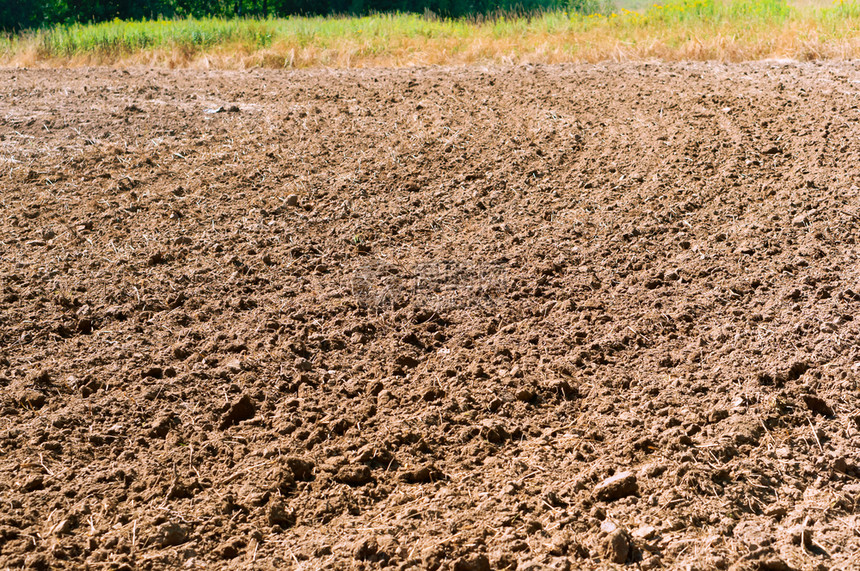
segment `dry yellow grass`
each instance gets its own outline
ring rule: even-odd
[[[841,2],[823,7],[812,3],[797,7],[778,0],[737,0],[723,3],[712,0],[690,0],[665,6],[656,5],[643,12],[587,16],[552,13],[529,19],[506,19],[484,22],[427,20],[415,15],[383,15],[364,18],[292,18],[281,20],[184,20],[161,22],[112,23],[55,29],[0,41],[0,65],[36,67],[102,65],[208,69],[284,68],[329,67],[398,67],[435,65],[552,63],[648,60],[711,60],[729,62],[768,59],[814,60],[860,58],[860,6]]]

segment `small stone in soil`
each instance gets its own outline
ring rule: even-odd
[[[600,526],[600,530],[605,533],[610,534],[614,532],[620,528],[615,522],[610,519],[602,519]],[[597,519],[600,519],[599,515],[594,517]],[[603,517],[605,518],[605,514]]]
[[[632,472],[622,472],[605,480],[596,486],[594,490],[597,499],[603,501],[610,501],[636,494],[638,491],[638,487],[636,477]]]
[[[227,361],[223,366],[226,371],[232,374],[239,374],[242,370],[242,363],[240,359],[236,358]]]
[[[71,532],[71,522],[67,519],[63,519],[51,527],[48,534],[55,535],[62,535]]]
[[[298,206],[299,202],[299,197],[295,194],[291,194],[286,197],[286,205],[290,207],[294,207]]]

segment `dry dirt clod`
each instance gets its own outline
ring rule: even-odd
[[[517,391],[515,395],[517,399],[522,402],[528,402],[534,399],[535,395],[533,390],[529,388],[522,388]]]
[[[604,540],[604,558],[613,563],[622,564],[627,561],[630,550],[630,543],[627,534],[623,529],[619,528],[608,535]]]
[[[565,400],[572,400],[580,396],[578,389],[565,380],[557,380],[551,384],[551,389],[560,397]]]
[[[233,402],[222,418],[220,428],[223,430],[242,421],[253,418],[256,413],[256,406],[252,398],[248,394],[244,394]]]
[[[48,534],[55,535],[62,535],[70,532],[73,527],[69,519],[62,519],[51,527]]]
[[[290,207],[297,207],[299,204],[299,199],[298,195],[294,194],[291,194],[287,196],[285,200],[285,204]]]
[[[354,461],[364,463],[373,463],[381,466],[382,467],[387,467],[392,461],[394,457],[392,453],[384,447],[371,444],[367,444],[355,452]]]
[[[93,330],[93,323],[91,319],[87,318],[82,318],[77,321],[75,328],[76,331],[82,334],[87,335],[91,334]]]
[[[784,561],[778,557],[772,557],[765,559],[758,562],[758,568],[762,571],[796,571],[795,568],[789,565]]]
[[[16,399],[21,406],[32,409],[40,409],[46,404],[47,400],[46,395],[39,391],[31,389],[25,389],[20,391]]]
[[[427,402],[431,402],[439,399],[444,397],[446,393],[442,390],[434,387],[426,390],[422,395],[422,399]]]
[[[778,146],[774,145],[771,145],[766,147],[761,151],[763,155],[772,155],[781,154],[782,150]]]
[[[222,543],[214,550],[215,554],[221,559],[226,560],[234,559],[239,556],[241,549],[245,547],[245,541],[239,538],[233,538]]]
[[[293,478],[297,481],[311,481],[314,477],[313,473],[315,466],[312,461],[298,457],[288,457],[285,461],[287,468],[292,472]]]
[[[632,472],[625,471],[606,479],[597,485],[594,490],[595,497],[599,500],[604,501],[610,501],[615,500],[638,493],[638,486],[635,474]]]
[[[489,560],[487,556],[483,554],[474,554],[462,557],[455,562],[453,567],[455,571],[490,571],[491,569]]]
[[[50,370],[46,369],[41,369],[29,377],[29,382],[34,385],[45,388],[50,386],[54,383],[52,374]]]
[[[45,487],[45,482],[43,476],[39,475],[33,475],[25,480],[21,487],[22,491],[27,493],[35,491],[43,490]]]
[[[420,364],[419,360],[411,356],[405,354],[398,356],[395,360],[395,364],[398,366],[409,369],[416,367]]]
[[[291,470],[287,467],[276,467],[273,472],[270,480],[273,484],[273,489],[277,490],[279,493],[284,494],[288,493],[296,484],[296,479]]]
[[[808,213],[803,213],[796,216],[792,221],[792,225],[796,227],[804,227],[808,225],[809,221],[809,217]]]
[[[804,547],[808,549],[813,547],[813,529],[804,522],[796,525],[788,529],[786,533],[792,544]]]
[[[649,540],[655,537],[657,530],[654,526],[648,525],[643,525],[633,531],[632,536],[636,538]]]
[[[47,557],[44,553],[30,553],[24,561],[26,569],[31,569],[35,571],[46,571],[52,568]]]
[[[845,474],[853,475],[858,472],[858,468],[851,462],[847,458],[843,457],[838,457],[833,460],[831,465],[833,470],[840,473]]]
[[[187,541],[189,532],[188,527],[176,522],[169,522],[159,526],[154,542],[161,547],[167,547],[179,545]]]
[[[834,413],[833,409],[829,406],[825,400],[815,395],[808,394],[801,397],[809,410],[817,414],[828,417],[832,417]]]
[[[164,438],[169,432],[171,428],[178,425],[181,421],[179,417],[171,413],[167,413],[158,417],[152,424],[148,435],[153,438]]]
[[[354,558],[360,561],[366,561],[374,559],[379,552],[379,546],[377,540],[373,537],[359,539],[355,544],[353,550],[353,554]]]
[[[161,251],[157,251],[150,256],[147,261],[149,266],[155,266],[166,263],[170,261],[170,256]]]
[[[149,378],[162,379],[164,375],[163,368],[158,366],[154,366],[144,369],[141,373],[141,378]]]
[[[371,482],[373,478],[371,470],[367,466],[361,465],[348,465],[340,468],[335,475],[334,479],[339,482],[352,486],[360,486]]]
[[[413,469],[405,471],[399,475],[400,480],[407,483],[428,483],[444,479],[444,475],[433,463]]]
[[[511,437],[510,434],[502,423],[488,419],[482,423],[481,430],[482,436],[489,442],[495,444],[499,444]]]
[[[274,526],[276,525],[285,528],[290,527],[295,524],[296,520],[295,512],[292,509],[288,508],[282,499],[278,498],[279,499],[272,500],[267,511],[267,520],[270,525]]]
[[[567,555],[570,546],[572,542],[572,540],[569,534],[564,532],[555,533],[551,539],[549,553],[555,556],[562,556]]]

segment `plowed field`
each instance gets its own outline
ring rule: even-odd
[[[854,64],[745,63],[277,72],[212,72],[87,69],[0,72],[0,568],[67,569],[531,569],[860,569],[860,344],[860,107],[860,70]]]

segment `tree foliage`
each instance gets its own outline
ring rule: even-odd
[[[12,31],[78,22],[82,23],[106,21],[116,18],[127,20],[185,17],[219,16],[224,17],[258,17],[300,15],[359,15],[377,12],[391,12],[432,13],[441,17],[483,16],[504,13],[525,13],[562,8],[581,9],[580,4],[594,0],[0,0],[0,30]]]

